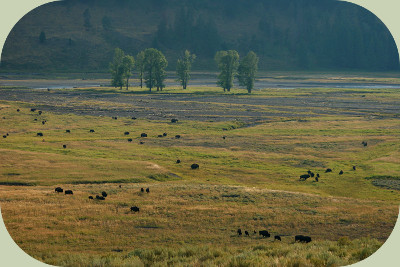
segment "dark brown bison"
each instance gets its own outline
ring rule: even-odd
[[[274,240],[278,240],[281,241],[281,237],[279,235],[275,235],[274,238]]]
[[[171,123],[177,123],[178,121],[178,119],[173,118],[172,120],[171,118]]]
[[[145,133],[141,133],[141,137],[147,137],[147,134]]]
[[[73,195],[73,191],[71,190],[65,190],[65,194],[69,194]]]
[[[37,110],[35,108],[31,108],[30,110],[31,112],[35,112]]]
[[[133,206],[129,209],[134,212],[139,212],[140,211],[139,207]]]
[[[135,117],[130,118],[133,120],[134,120],[138,119]]]
[[[38,111],[38,114],[41,115],[42,113],[42,111]]]
[[[96,131],[92,129],[89,130],[90,133],[94,133]]]
[[[239,229],[238,228],[237,233],[240,237],[242,234],[242,233],[241,229]]]
[[[65,145],[63,145],[64,150],[67,146]]]
[[[127,142],[132,142],[133,141],[132,138],[126,139],[129,141]]]
[[[38,131],[37,136],[41,136],[42,138],[43,134],[44,133],[39,132]]]
[[[20,112],[20,109],[17,109],[17,112]]]
[[[299,176],[301,177],[298,179],[302,180],[305,180],[311,177],[310,176],[309,174],[304,174]]]
[[[93,200],[93,196],[89,196],[88,198],[92,200]]]
[[[176,162],[177,164],[181,163],[181,160],[179,158]]]
[[[131,134],[127,131],[123,133],[125,134],[123,135],[127,135]]]
[[[62,191],[64,190],[60,187],[56,187],[55,190],[55,192],[60,193],[64,192]]]
[[[99,200],[105,200],[105,197],[97,195],[96,194],[96,199]]]
[[[104,191],[101,193],[103,197],[107,197],[107,193]]]
[[[263,236],[264,237],[268,237],[266,238],[270,237],[270,233],[266,230],[261,230],[260,232],[259,230],[259,235]]]
[[[326,169],[325,173],[333,172],[331,171],[333,170],[329,168],[327,169]]]
[[[356,166],[354,166],[352,167],[354,171],[356,170]]]
[[[343,175],[341,174],[345,173],[341,170],[339,173],[339,175]]]
[[[167,133],[163,133],[164,138],[166,135],[167,137]]]
[[[248,236],[249,236],[249,232],[247,231],[245,231],[245,235]]]
[[[146,188],[146,193],[149,193],[150,192],[149,188]]]
[[[191,165],[191,169],[199,169],[199,165],[195,163]]]
[[[296,235],[295,238],[295,242],[308,243],[312,241],[311,237],[307,236],[300,235]]]
[[[67,133],[71,133],[71,131],[67,129],[66,132]]]
[[[177,139],[181,138],[181,136],[179,135],[175,135],[176,140]]]
[[[144,192],[144,188],[142,188],[139,190],[143,193]]]
[[[158,139],[159,138],[163,137],[163,135],[158,135]]]

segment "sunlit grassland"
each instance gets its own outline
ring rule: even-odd
[[[143,118],[117,117],[87,116],[46,111],[41,115],[30,111],[32,103],[0,101],[0,133],[10,135],[0,140],[0,200],[3,218],[12,237],[29,254],[48,263],[64,265],[97,262],[99,266],[131,264],[189,264],[246,266],[268,263],[277,265],[303,264],[324,266],[331,262],[333,266],[357,262],[374,252],[386,239],[393,228],[398,213],[399,191],[376,187],[368,177],[385,176],[396,178],[400,173],[400,121],[395,117],[376,110],[371,116],[354,116],[346,114],[321,114],[311,108],[292,106],[258,106],[267,113],[278,111],[291,115],[286,117],[272,116],[253,124],[245,124],[241,119],[221,122],[184,120],[172,124],[169,119],[149,120]],[[387,102],[399,99],[400,93],[385,88],[381,91],[328,89],[338,93],[337,97],[348,99],[359,97]],[[238,90],[231,92],[239,98],[278,97],[292,98],[303,94],[324,93],[324,89],[278,90],[271,89],[248,95]],[[136,108],[131,104],[73,98],[68,100],[68,106],[72,103],[90,108],[112,109],[117,106],[124,109]],[[171,88],[154,94],[173,94],[202,95],[211,90],[211,94],[224,94],[218,89],[194,87],[186,90]],[[72,89],[71,91],[109,94],[144,94],[143,89],[131,88],[127,91],[110,88]],[[260,237],[252,231],[267,229],[273,234],[282,235],[282,243]],[[313,242],[309,244],[293,244],[295,234],[306,234],[312,236]],[[309,170],[321,175],[319,182],[311,178],[306,181],[299,181],[299,176]],[[230,103],[214,104],[227,111],[249,107]],[[90,201],[87,196],[99,194],[105,190],[109,195],[105,201]],[[55,185],[74,190],[74,196],[54,193]],[[250,237],[238,237],[235,232],[239,228],[250,231]],[[142,210],[136,214],[130,213],[129,208],[136,205]],[[150,194],[138,192],[141,187],[150,187]],[[191,163],[198,163],[200,167],[197,171],[190,168]],[[148,138],[141,138],[140,133],[148,133]],[[327,168],[333,169],[333,173],[324,173]],[[361,141],[367,141],[369,146],[363,147]],[[298,113],[311,115],[299,118]],[[41,131],[44,137],[36,136]],[[329,106],[318,109],[329,110]]]

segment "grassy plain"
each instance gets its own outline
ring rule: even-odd
[[[0,141],[0,200],[3,218],[9,232],[19,246],[32,256],[47,263],[59,265],[105,266],[136,265],[212,265],[235,266],[274,265],[337,266],[356,262],[369,256],[385,241],[393,229],[398,214],[400,163],[400,128],[399,113],[400,93],[393,89],[262,89],[249,96],[238,89],[229,94],[212,87],[194,87],[187,90],[172,88],[150,94],[138,88],[120,91],[112,88],[52,90],[43,98],[28,97],[31,91],[27,89],[25,98],[0,101],[0,133],[10,135]],[[282,237],[282,242],[262,238],[252,232],[265,229]],[[321,174],[320,180],[299,181],[299,176],[309,170]],[[295,234],[305,234],[314,238],[310,244],[294,244]],[[105,201],[90,201],[87,196],[106,191],[109,195]],[[73,196],[54,193],[56,185],[75,191]],[[250,236],[236,236],[237,228],[250,231]],[[134,215],[128,209],[136,204],[142,210]],[[150,194],[139,192],[140,187],[150,187]],[[200,167],[197,171],[190,168],[191,163],[198,163]],[[44,113],[30,112],[30,108],[40,108]],[[178,117],[179,123],[170,123],[172,117]],[[333,173],[323,173],[327,167],[333,169]],[[144,132],[148,134],[147,139],[139,136]],[[7,93],[19,95],[17,89]],[[361,141],[367,141],[369,146],[363,147]],[[119,117],[115,121],[108,114]],[[44,136],[38,137],[36,132],[42,132]],[[157,137],[165,132],[167,137]],[[212,110],[213,114],[201,115]]]

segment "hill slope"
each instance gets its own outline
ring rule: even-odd
[[[390,33],[382,22],[369,12],[352,4],[329,0],[230,0],[203,0],[193,1],[171,0],[98,0],[66,0],[45,5],[30,12],[14,27],[5,44],[2,54],[1,70],[41,71],[107,71],[115,47],[119,47],[133,55],[148,47],[156,47],[165,53],[169,62],[169,68],[174,70],[176,58],[183,50],[188,49],[197,54],[198,59],[194,68],[204,70],[214,68],[213,57],[216,51],[223,49],[237,49],[242,56],[250,50],[255,51],[260,57],[260,69],[265,70],[322,69],[393,70],[398,69],[399,64],[397,48]],[[46,37],[39,38],[42,31]]]

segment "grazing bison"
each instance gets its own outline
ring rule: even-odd
[[[178,139],[182,137],[180,135],[176,135],[175,138]]]
[[[356,170],[356,166],[354,166],[352,167],[354,171]]]
[[[318,182],[319,181],[319,177],[317,177],[319,176],[315,177],[315,181]]]
[[[93,196],[89,196],[88,198],[92,200],[93,200]]]
[[[146,193],[149,193],[150,192],[149,188],[146,188]]]
[[[365,148],[367,146],[367,142],[363,141],[362,140],[362,144]]]
[[[172,120],[171,118],[171,123],[177,123],[178,121],[178,119],[173,118]]]
[[[65,194],[69,194],[73,195],[73,191],[71,190],[65,190]]]
[[[303,174],[305,175],[300,175],[300,180],[305,180],[311,177],[310,176],[309,174]]]
[[[261,230],[260,232],[259,230],[259,235],[263,236],[264,237],[268,237],[266,238],[270,237],[270,233],[266,230]]]
[[[225,140],[226,138],[226,136],[221,137]]]
[[[20,109],[17,109],[17,112],[20,112]]]
[[[41,115],[42,113],[42,111],[38,111],[38,114]]]
[[[123,133],[125,134],[123,135],[127,135],[131,134],[127,131]]]
[[[333,170],[329,168],[327,169],[326,169],[325,173],[333,172],[331,171]]]
[[[144,192],[144,188],[142,188],[139,190],[143,193]]]
[[[158,135],[159,138],[163,137],[163,135]]]
[[[140,211],[139,207],[133,206],[129,209],[134,212],[139,212]]]
[[[46,120],[42,121],[42,125],[45,125],[46,121],[44,121]]]
[[[134,120],[138,119],[135,117],[130,118],[133,120]]]
[[[92,129],[89,130],[90,133],[94,133],[96,131]]]
[[[3,135],[3,138],[7,138],[7,135]]]
[[[245,231],[245,235],[248,236],[249,236],[249,232],[247,231]]]
[[[39,132],[38,134],[37,132],[37,136],[43,136],[43,133]]]
[[[132,142],[133,141],[132,138],[126,139],[129,141],[127,142]]]
[[[64,192],[62,191],[64,190],[60,187],[56,187],[55,190],[55,192],[60,193]]]
[[[241,229],[239,229],[238,228],[237,233],[240,237],[242,234],[242,233]]]
[[[199,165],[195,163],[191,165],[191,169],[198,169],[199,167]]]
[[[35,118],[34,121],[37,121],[37,118]],[[3,118],[4,120],[4,117]]]
[[[66,132],[67,133],[71,133],[71,131],[67,129]]]
[[[145,133],[141,133],[141,137],[147,137],[147,134]]]
[[[107,193],[104,191],[101,193],[103,197],[107,197]]]
[[[279,235],[275,235],[274,238],[274,240],[278,240],[281,241],[281,237]]]
[[[64,150],[67,146],[65,145],[63,145]]]
[[[164,138],[166,135],[167,137],[167,133],[163,133]]]
[[[300,235],[296,235],[295,238],[295,242],[308,243],[312,241],[311,238],[312,237]]]
[[[181,163],[181,160],[179,158],[176,162],[177,164]]]
[[[117,120],[119,118],[117,117],[112,117],[112,119]]]
[[[105,197],[97,195],[96,194],[96,199],[99,200],[105,200]]]
[[[35,112],[37,110],[35,108],[31,108],[30,110],[31,112]]]
[[[343,175],[341,174],[345,173],[341,170],[339,173],[339,175]]]
[[[144,144],[144,142],[142,141],[140,141],[140,144]]]

